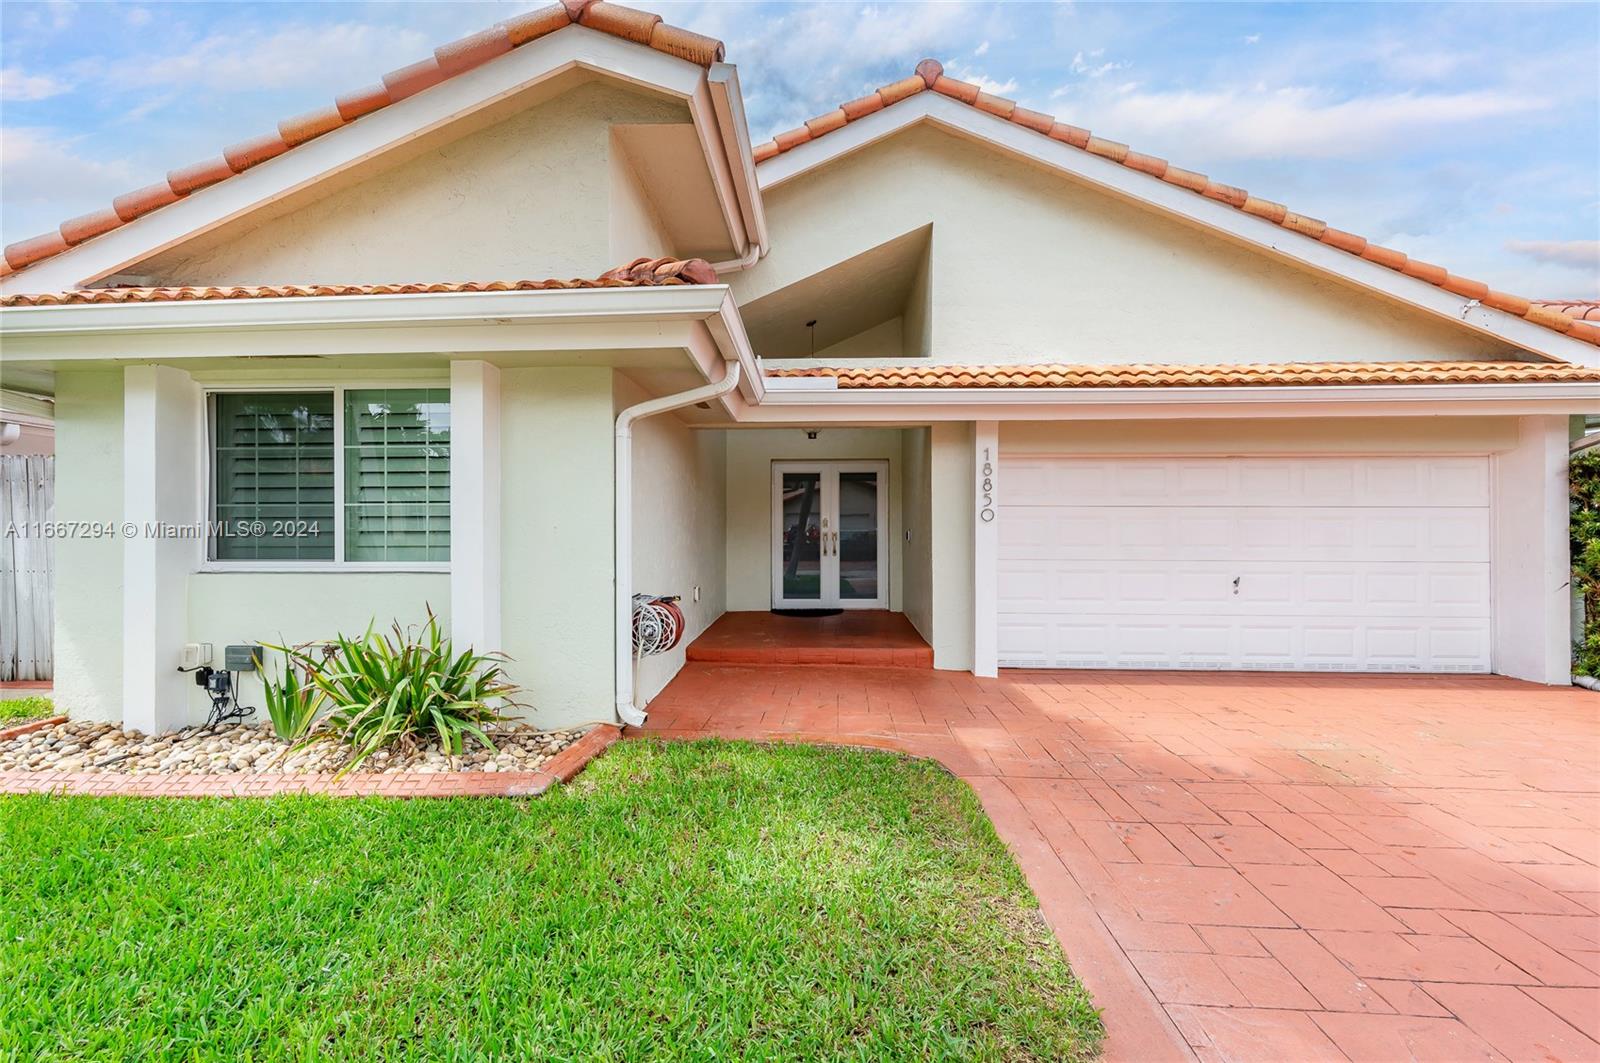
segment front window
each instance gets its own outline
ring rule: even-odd
[[[449,389],[440,388],[337,388],[272,392],[220,392],[211,397],[212,524],[208,556],[223,562],[443,563],[449,561],[450,437]]]

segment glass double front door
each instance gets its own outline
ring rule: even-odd
[[[860,461],[819,463],[777,462],[773,464],[773,603],[775,608],[886,608],[888,601],[887,574],[887,462]]]

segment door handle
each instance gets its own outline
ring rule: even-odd
[[[839,555],[838,538],[838,532],[836,531],[832,533],[833,556],[838,557]]]
[[[1238,595],[1240,591],[1240,585],[1241,577],[1236,577],[1232,580],[1233,592],[1234,595]]]

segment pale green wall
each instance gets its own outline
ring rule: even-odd
[[[645,706],[683,666],[687,646],[726,609],[726,432],[689,429],[671,412],[635,422],[633,433],[633,592],[680,596],[687,629],[678,646],[669,653],[641,659],[636,675],[636,704]],[[619,409],[646,399],[646,393],[629,379],[618,374],[615,403]],[[700,587],[700,601],[694,601],[694,587]]]
[[[449,573],[359,572],[302,573],[204,572],[189,576],[188,639],[212,643],[219,667],[227,644],[259,643],[280,645],[329,640],[335,635],[360,636],[372,622],[384,634],[396,620],[408,628],[420,628],[430,606],[448,632],[450,587]],[[267,721],[257,679],[247,676],[240,683],[242,700],[257,707],[259,721]],[[202,723],[210,704],[196,687],[189,706],[189,720]],[[269,666],[276,666],[275,655],[269,655]]]
[[[614,125],[689,121],[685,107],[609,85],[590,83],[276,218],[242,220],[141,265],[140,271],[166,284],[259,284],[324,282],[367,283],[594,276],[620,263],[612,259],[665,252],[635,191],[611,187],[619,179],[633,180],[631,169],[612,164]]]
[[[903,518],[904,530],[911,538],[903,536],[903,612],[931,646],[935,627],[932,605],[932,533],[931,430],[925,426],[902,430],[902,482],[904,490]]]
[[[974,431],[971,422],[940,422],[931,427],[932,602],[931,611],[935,617],[933,645],[936,669],[968,670],[973,667],[974,544],[973,529],[974,504],[972,455],[974,444]]]
[[[1308,360],[1473,359],[1512,355],[1509,345],[1438,317],[1294,266],[1196,225],[1187,224],[958,136],[923,125],[867,146],[765,192],[772,250],[758,265],[727,278],[742,305],[931,224],[929,330],[922,336],[907,326],[908,350],[924,346],[934,361],[950,363],[1274,362]],[[898,345],[878,352],[882,362],[906,357]]]
[[[613,405],[612,370],[605,368],[504,369],[501,376],[502,428],[502,630],[512,678],[525,687],[531,720],[546,727],[613,719],[612,645],[613,545],[612,461]]]
[[[902,456],[901,429],[823,428],[815,440],[808,439],[803,429],[732,429],[727,446],[727,608],[731,611],[764,611],[771,608],[772,500],[771,466],[774,461],[881,460],[889,461],[889,569],[890,609],[902,609]]]
[[[122,668],[122,538],[112,538],[63,538],[55,545],[54,696],[57,706],[77,719],[120,720]],[[120,369],[60,373],[56,379],[56,521],[107,521],[120,524],[122,517],[123,374]]]

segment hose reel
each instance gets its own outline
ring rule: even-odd
[[[666,653],[676,647],[682,639],[686,626],[683,614],[678,605],[680,597],[637,594],[633,596],[632,631],[634,659]]]

